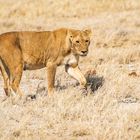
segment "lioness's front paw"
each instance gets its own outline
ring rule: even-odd
[[[48,89],[48,93],[47,93],[49,97],[52,97],[54,95],[55,91],[55,89]]]

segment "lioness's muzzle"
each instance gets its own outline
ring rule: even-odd
[[[88,53],[88,51],[81,51],[81,56],[86,56]]]

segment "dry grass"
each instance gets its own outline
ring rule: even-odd
[[[78,1],[78,0],[71,1],[65,0],[62,2],[58,0],[55,1],[51,0],[39,0],[41,1],[25,0],[20,1],[14,0],[0,0],[0,33],[15,30],[49,30],[61,27],[69,27],[82,29],[87,26],[93,29],[93,33],[92,42],[90,48],[90,52],[88,56],[80,59],[80,67],[85,74],[89,83],[88,91],[93,94],[83,98],[75,80],[70,77],[65,73],[63,67],[58,68],[56,82],[57,92],[55,96],[51,98],[45,97],[45,76],[44,78],[45,69],[34,71],[25,71],[21,83],[22,88],[25,94],[37,94],[37,99],[33,101],[28,101],[22,100],[16,105],[12,105],[10,98],[3,102],[2,99],[4,96],[2,87],[3,85],[2,77],[0,75],[0,93],[1,97],[0,102],[0,139],[5,140],[33,139],[37,140],[56,139],[70,139],[75,140],[79,139],[104,140],[140,140],[140,56],[140,9],[140,2],[137,0],[101,0],[99,1],[95,0],[91,1],[85,0]],[[88,71],[93,71],[93,74],[86,72]]]

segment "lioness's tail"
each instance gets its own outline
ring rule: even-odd
[[[3,76],[3,73],[6,73],[10,80],[10,73],[9,69],[2,58],[1,57],[0,55],[0,70]]]

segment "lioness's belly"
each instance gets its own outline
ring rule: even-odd
[[[41,64],[27,64],[25,61],[24,66],[24,68],[22,69],[27,70],[33,70],[40,69],[45,67],[45,65]]]
[[[23,57],[24,64],[24,68],[22,69],[27,70],[33,70],[40,69],[45,67],[45,63],[43,63],[42,57],[28,54],[24,54]]]

